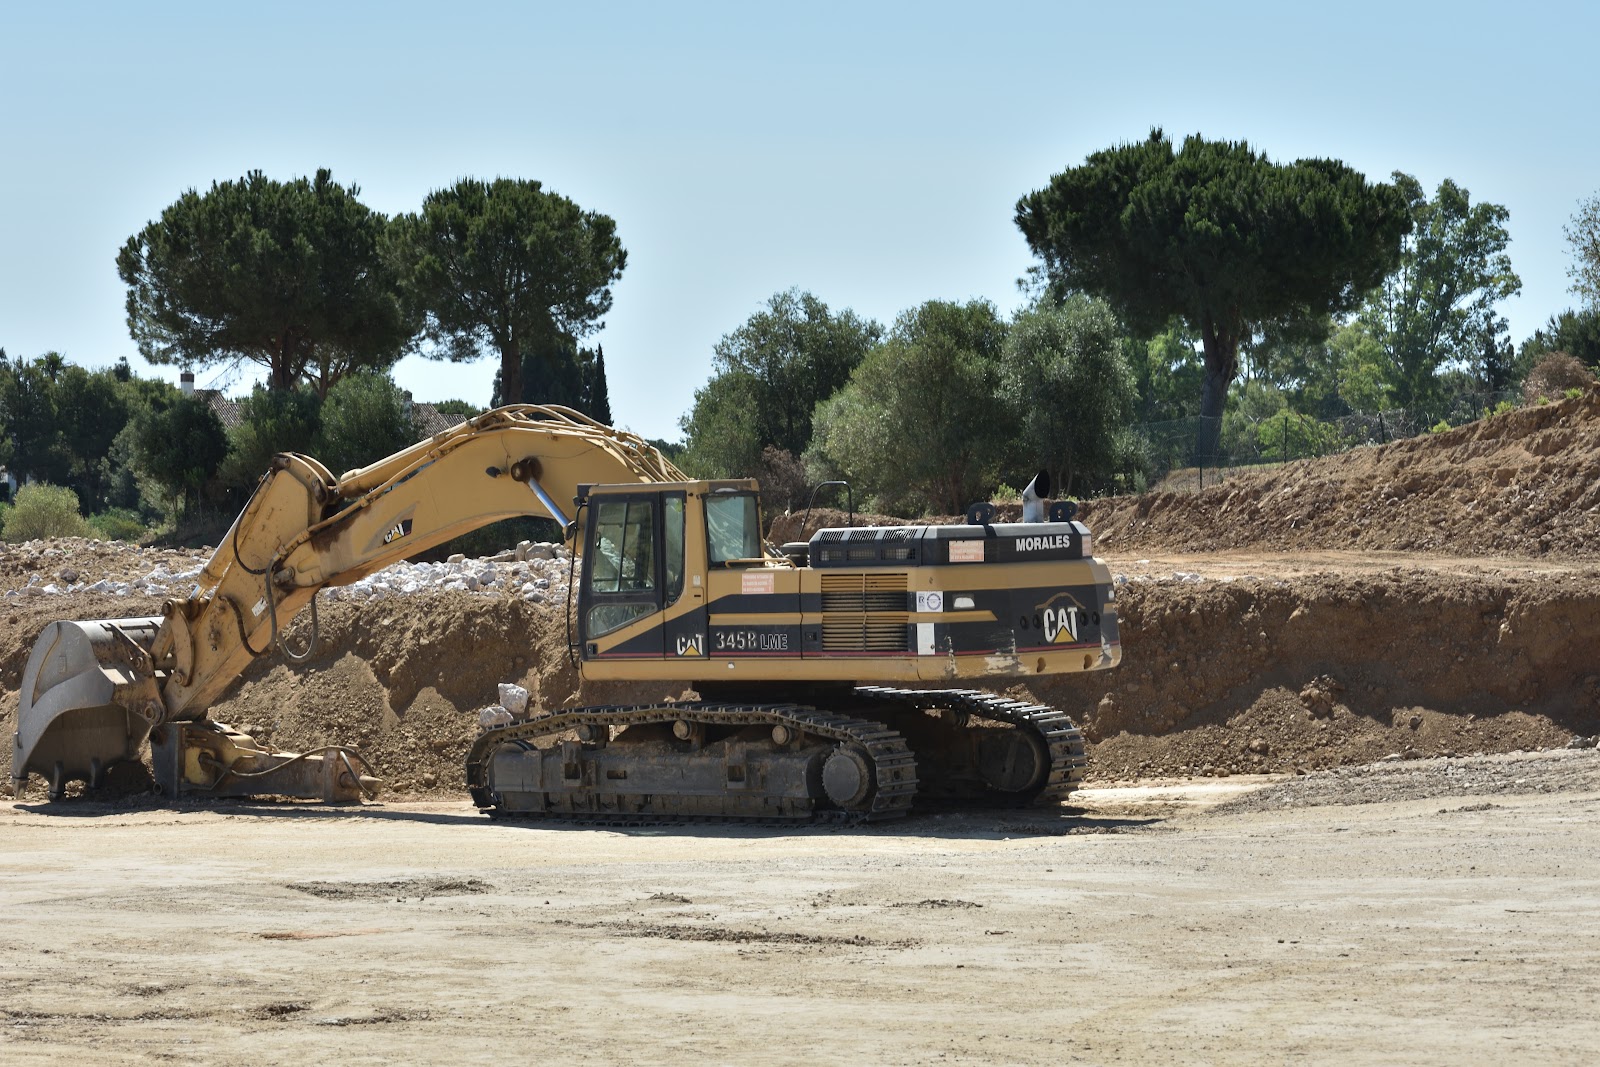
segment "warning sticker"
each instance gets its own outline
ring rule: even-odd
[[[775,575],[769,571],[750,571],[742,574],[741,591],[744,595],[760,594],[771,594],[775,592]]]
[[[985,558],[984,550],[985,541],[980,539],[949,541],[949,559],[950,563],[963,562],[982,562]]]
[[[943,602],[942,593],[937,591],[916,592],[916,611],[921,612],[943,612]]]

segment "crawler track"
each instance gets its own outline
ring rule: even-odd
[[[1048,706],[1012,700],[982,691],[966,689],[907,689],[878,686],[861,686],[854,691],[858,696],[885,704],[916,710],[948,709],[963,716],[1005,723],[1034,734],[1044,745],[1049,757],[1048,769],[1034,787],[1016,794],[989,793],[948,798],[959,802],[1012,806],[1023,804],[1057,802],[1066,797],[1083,778],[1087,761],[1083,735],[1066,714]]]
[[[1060,801],[1081,781],[1085,762],[1083,735],[1061,711],[976,690],[862,686],[853,690],[851,714],[799,704],[699,702],[598,706],[565,710],[483,733],[467,756],[467,779],[475,802],[492,816],[609,825],[734,822],[743,824],[862,823],[903,816],[910,811],[922,776],[926,800],[934,805],[1011,806]],[[950,760],[972,719],[1010,726],[1033,737],[1049,761],[1027,785],[1011,791],[991,788],[968,773],[950,774]],[[829,799],[815,769],[835,747],[862,755],[871,781],[861,797],[838,805]],[[514,770],[523,759],[561,769],[496,777],[496,753],[509,754]],[[672,727],[719,739],[704,748],[697,743],[668,748],[665,731]],[[802,740],[786,747],[750,736],[776,727]],[[683,783],[660,784],[661,766],[684,766]],[[896,725],[921,727],[916,754]],[[708,789],[705,774],[709,762],[727,773]],[[927,711],[949,711],[929,733]],[[591,738],[589,745],[569,739],[574,735]],[[699,779],[687,768],[698,760]]]
[[[477,740],[467,758],[467,781],[475,802],[494,816],[638,826],[662,822],[867,822],[902,816],[910,810],[917,785],[914,757],[902,737],[882,723],[796,704],[723,704],[689,702],[578,708],[541,716],[528,722],[491,730]],[[535,746],[561,743],[560,735],[583,730],[608,737],[614,729],[682,723],[718,730],[783,727],[805,737],[849,747],[866,755],[873,779],[859,806],[834,807],[822,796],[773,795],[761,790],[759,780],[742,780],[716,796],[628,791],[623,783],[579,776],[583,788],[567,789],[556,800],[516,791],[492,781],[492,755],[505,745]]]

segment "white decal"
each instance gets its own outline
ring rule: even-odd
[[[1072,543],[1071,535],[1063,534],[1021,537],[1016,538],[1014,547],[1016,552],[1028,552],[1070,548]]]
[[[752,571],[743,573],[741,584],[741,593],[746,595],[761,594],[771,594],[775,592],[775,575],[769,571]]]
[[[676,639],[676,653],[680,656],[705,656],[705,639],[703,634],[694,634],[692,635],[679,635]]]
[[[916,611],[921,612],[943,612],[943,606],[942,593],[935,591],[930,592],[916,592]]]
[[[1068,643],[1077,642],[1081,609],[1074,606],[1056,608],[1046,608],[1043,613],[1043,623],[1046,640],[1050,643]]]

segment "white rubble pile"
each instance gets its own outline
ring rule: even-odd
[[[450,590],[519,598],[534,603],[562,603],[566,599],[572,554],[561,544],[523,542],[515,548],[490,557],[469,560],[457,554],[444,563],[417,563],[399,562],[351,584],[326,588],[322,596],[329,600],[367,601]],[[118,596],[151,596],[190,595],[207,559],[198,557],[190,568],[174,571],[162,563],[143,576],[130,581],[97,580],[91,583],[79,580],[78,571],[67,568],[50,577],[33,574],[25,587],[4,592],[4,599],[88,593]]]
[[[324,592],[327,599],[365,601],[442,591],[457,591],[519,598],[533,603],[564,602],[567,594],[571,554],[562,545],[522,543],[516,550],[485,558],[470,560],[458,555],[443,563],[397,563],[347,586],[331,587]]]
[[[27,585],[20,589],[5,591],[5,599],[85,593],[119,596],[164,596],[175,593],[187,596],[204,566],[203,559],[190,568],[175,572],[160,563],[147,574],[131,581],[98,580],[91,583],[78,580],[79,576],[77,570],[66,569],[52,582],[36,574],[30,577]]]

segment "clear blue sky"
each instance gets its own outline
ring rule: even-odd
[[[615,421],[650,437],[678,438],[677,421],[709,374],[712,346],[776,292],[794,285],[882,322],[927,299],[987,297],[1008,312],[1020,302],[1013,283],[1032,261],[1012,219],[1016,199],[1091,152],[1163,127],[1171,134],[1247,140],[1274,158],[1337,157],[1377,180],[1403,169],[1431,189],[1446,176],[1510,210],[1511,255],[1525,290],[1504,306],[1516,342],[1571,303],[1563,227],[1582,198],[1600,191],[1600,72],[1591,55],[1600,35],[1600,4],[869,4],[302,4],[0,2],[0,347],[26,357],[57,349],[74,363],[103,367],[126,355],[140,374],[176,379],[176,369],[147,366],[127,336],[116,250],[185,190],[259,169],[285,180],[326,167],[385,214],[415,210],[428,192],[465,176],[530,178],[616,220],[630,259],[603,331]],[[411,357],[396,375],[421,400],[488,401],[494,360],[451,366]]]

